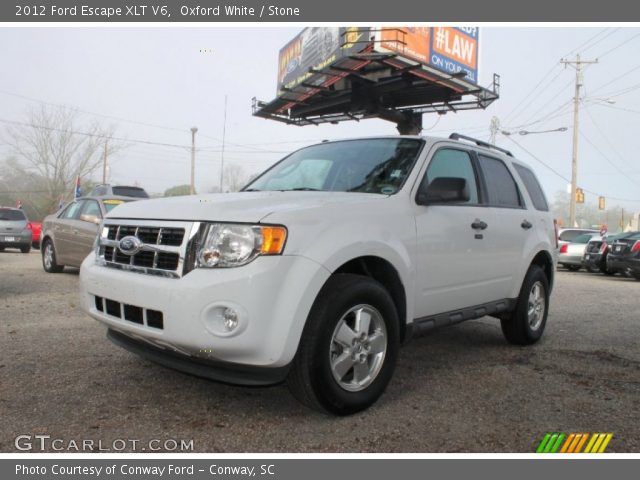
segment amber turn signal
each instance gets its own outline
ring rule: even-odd
[[[262,255],[274,255],[281,254],[284,247],[287,235],[287,231],[286,228],[277,226],[263,226],[261,229],[263,239],[260,251]]]

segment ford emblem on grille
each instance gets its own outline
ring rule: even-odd
[[[134,255],[140,251],[143,246],[143,242],[138,238],[134,236],[124,236],[119,242],[118,247],[121,252],[127,255]]]

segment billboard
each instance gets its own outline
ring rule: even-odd
[[[466,80],[475,84],[478,82],[478,43],[479,29],[475,27],[405,27],[383,27],[379,29],[374,48],[377,51],[398,54],[400,57],[432,67],[451,75],[464,71]]]
[[[430,44],[430,27],[386,27],[381,30],[379,44],[382,49],[399,54],[405,57],[425,64],[429,62]]]
[[[479,29],[475,27],[433,27],[431,34],[431,51],[429,64],[433,67],[450,74],[454,74],[462,71],[466,72],[465,79],[474,83],[478,82],[477,74],[478,66],[478,43]]]
[[[310,27],[304,29],[292,40],[280,50],[278,61],[278,95],[282,92],[283,87],[290,89],[295,87],[308,80],[313,74],[309,69],[322,70],[344,57],[364,50],[367,46],[369,29],[361,27]],[[322,79],[314,78],[316,83]]]

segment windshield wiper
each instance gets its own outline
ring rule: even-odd
[[[257,192],[262,190],[254,188],[249,188],[247,189],[243,189],[242,192]]]
[[[285,191],[320,191],[320,189],[309,187],[298,187],[290,189],[286,190],[282,190]]]

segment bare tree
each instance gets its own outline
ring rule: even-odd
[[[72,194],[76,176],[86,179],[92,175],[101,164],[104,146],[107,139],[112,136],[114,130],[105,128],[98,122],[80,125],[77,112],[67,108],[42,106],[29,112],[27,116],[27,121],[7,128],[5,132],[4,139],[16,161],[13,167],[25,173],[35,175],[41,179],[44,193],[50,205],[49,209],[55,209],[62,195],[67,198]],[[119,146],[109,141],[109,153],[113,153]]]
[[[230,164],[225,167],[224,174],[224,182],[228,189],[232,192],[237,192],[248,183],[249,177],[242,166],[237,164]]]

